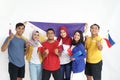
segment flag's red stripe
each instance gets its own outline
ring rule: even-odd
[[[104,39],[106,42],[109,48],[112,47],[112,46],[109,41],[108,39],[104,38]]]

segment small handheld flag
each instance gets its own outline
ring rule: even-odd
[[[76,58],[82,54],[81,50],[80,52],[79,50],[78,52],[74,54],[70,57],[75,58]]]
[[[11,35],[12,33],[11,27],[11,23],[9,23],[10,27],[9,28],[9,33],[7,34]]]
[[[9,35],[12,34],[12,31],[13,30],[9,29]]]
[[[67,51],[69,56],[72,56],[72,50],[69,48]]]
[[[109,33],[108,34],[108,38],[109,39],[105,38],[104,39],[106,42],[109,48],[111,48],[115,43],[112,39]]]

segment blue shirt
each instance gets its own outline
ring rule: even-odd
[[[21,39],[23,38],[17,38],[15,35],[14,37],[10,42],[8,46],[8,49],[9,61],[10,62],[19,67],[21,67],[25,65],[25,61],[24,57],[25,53],[24,55],[25,45],[25,40]]]
[[[73,55],[79,52],[80,50],[82,53],[82,54],[75,58],[75,59],[72,63],[72,69],[73,73],[75,73],[82,72],[85,68],[85,63],[84,58],[86,58],[85,46],[84,48],[83,44],[79,43],[81,44],[76,45],[72,50]]]

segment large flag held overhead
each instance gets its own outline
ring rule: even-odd
[[[108,47],[111,48],[115,43],[112,39],[109,33],[108,34],[108,39],[106,38],[103,39],[106,41]]]
[[[29,21],[29,23],[30,23],[41,29],[45,31],[49,28],[53,28],[55,30],[55,34],[57,38],[59,35],[59,28],[62,26],[67,26],[65,27],[69,30],[68,31],[69,36],[73,36],[74,32],[77,30],[81,30],[83,33],[85,29],[85,24],[87,23],[51,23],[43,22],[39,22]]]

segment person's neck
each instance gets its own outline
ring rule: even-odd
[[[16,37],[21,38],[22,35],[15,34]]]
[[[94,34],[93,33],[92,38],[96,38],[94,37],[98,36],[98,34]]]
[[[50,43],[52,43],[56,40],[53,39],[49,39],[47,41]]]

